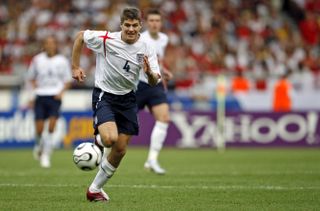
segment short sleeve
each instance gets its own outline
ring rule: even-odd
[[[157,56],[156,52],[154,48],[150,46],[149,45],[147,50],[148,52],[148,58],[151,70],[156,73],[159,73],[157,74],[161,75],[159,65]]]
[[[83,37],[84,41],[85,42],[87,47],[92,50],[96,52],[97,53],[104,53],[104,47],[103,42],[105,41],[104,36],[106,35],[107,31],[100,31],[86,30]]]
[[[164,44],[165,42],[164,47],[166,48],[169,42],[169,39],[167,35],[165,33],[164,36]]]
[[[35,63],[36,63],[34,58],[33,58],[28,69],[27,74],[26,76],[27,80],[32,80],[36,78],[36,72],[37,74],[36,67]]]

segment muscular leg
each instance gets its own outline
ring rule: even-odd
[[[38,119],[38,121],[37,119],[35,123],[36,129],[36,144],[39,145],[40,143],[41,136],[44,128],[44,120],[42,119]]]
[[[150,108],[152,109],[150,109],[156,121],[159,121],[165,123],[169,123],[170,119],[169,112],[169,105],[166,103],[161,103],[163,104],[156,105]]]
[[[108,160],[110,164],[116,168],[118,167],[123,157],[125,156],[126,152],[127,146],[131,137],[131,136],[123,134],[119,134],[118,139],[118,141],[114,144],[110,153],[108,156],[107,160]]]
[[[58,118],[54,116],[50,117],[49,119],[48,132],[51,133],[53,133],[55,129],[57,120]]]
[[[48,120],[48,132],[46,136],[44,137],[43,138],[43,152],[41,156],[40,162],[41,166],[47,168],[51,166],[50,159],[52,153],[53,147],[53,134],[55,130],[57,119],[59,117],[54,116],[50,116]]]
[[[123,134],[119,134],[118,138],[113,144],[112,149],[110,153],[107,158],[103,160],[100,166],[100,168],[95,178],[89,188],[90,193],[96,193],[101,192],[101,189],[113,175],[120,163],[126,152],[127,146],[131,137],[131,136]]]
[[[106,159],[110,152],[111,152],[111,148],[118,138],[118,133],[116,125],[114,122],[108,122],[104,123],[99,126],[98,127],[99,134],[97,134],[95,139],[98,144],[99,145],[104,147],[103,150],[103,159]]]
[[[36,129],[35,138],[35,144],[33,150],[33,156],[35,160],[39,160],[42,153],[43,144],[42,139],[42,134],[44,127],[44,120],[42,119],[37,119],[35,122],[35,131]]]
[[[101,143],[98,143],[106,147],[111,147],[118,139],[118,132],[117,127],[115,123],[116,122],[106,122],[98,126],[98,131],[100,135],[101,139]]]
[[[56,125],[58,117],[54,116],[50,116],[52,117],[49,117],[48,122],[48,133],[46,137],[44,137],[44,148],[45,154],[46,152],[49,156],[50,155],[52,150],[53,134],[55,130]]]

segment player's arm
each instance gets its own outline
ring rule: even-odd
[[[173,78],[173,75],[170,70],[167,69],[164,64],[164,58],[160,59],[159,60],[159,64],[161,68],[161,73],[163,77],[163,81],[167,82]],[[165,56],[168,48],[166,47],[165,47],[164,54]]]
[[[159,64],[161,68],[161,73],[163,77],[163,81],[166,83],[167,82],[173,78],[173,75],[170,70],[167,69],[164,64],[164,55],[166,55],[168,50],[167,46],[169,41],[169,39],[165,34],[166,42],[164,47],[164,51],[163,56],[160,60],[159,58]]]
[[[26,87],[28,87],[27,93],[28,99],[28,108],[32,108],[33,107],[36,95],[37,82],[36,77],[37,73],[36,68],[36,62],[34,58],[33,58],[27,72],[26,79]]]
[[[160,74],[157,73],[152,71],[150,65],[149,61],[147,56],[144,56],[143,59],[144,62],[143,69],[146,74],[148,79],[148,83],[152,86],[154,86],[158,83],[160,78],[161,78]]]
[[[84,42],[83,37],[84,32],[82,31],[78,32],[78,33],[74,42],[72,53],[72,77],[79,82],[83,82],[86,76],[83,69],[80,68],[80,59],[83,46]]]
[[[60,93],[56,95],[55,96],[54,98],[58,100],[61,100],[63,95],[65,91],[71,87],[71,82],[66,82],[65,81],[64,86]]]
[[[161,71],[163,78],[163,80],[167,81],[166,82],[172,79],[173,78],[173,74],[164,66],[163,61],[159,61],[161,67]]]
[[[34,104],[36,96],[35,90],[36,88],[36,80],[34,79],[27,79],[26,81],[26,85],[27,101],[28,101],[26,107],[28,109],[32,109],[34,106]]]

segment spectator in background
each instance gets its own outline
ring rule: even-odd
[[[289,73],[287,72],[283,74],[283,75],[275,84],[273,94],[273,110],[276,112],[290,112],[292,108],[292,89],[291,84],[288,79]]]
[[[48,168],[51,166],[50,160],[53,148],[53,135],[60,112],[61,102],[64,91],[69,88],[71,80],[71,72],[70,65],[67,58],[58,53],[57,42],[55,38],[51,36],[44,38],[44,52],[38,54],[33,58],[29,68],[27,78],[34,89],[35,99],[34,106],[36,131],[35,140],[35,145],[33,150],[34,158],[38,160],[40,159],[40,163],[41,167]],[[43,136],[44,125],[46,120],[48,120],[48,134]]]
[[[208,71],[218,74],[226,70],[220,61],[228,60],[228,68],[227,81],[231,80],[236,73],[232,66],[239,65],[245,69],[245,74],[249,80],[254,82],[257,78],[257,89],[264,92],[269,92],[268,86],[282,69],[292,69],[291,64],[302,60],[306,62],[306,72],[311,72],[316,78],[319,71],[319,59],[320,52],[318,48],[320,42],[319,33],[309,33],[315,30],[316,24],[315,20],[319,20],[320,2],[315,0],[284,0],[280,1],[254,0],[223,0],[207,1],[185,0],[159,0],[157,1],[135,1],[140,8],[158,7],[163,13],[164,32],[168,35],[169,41],[166,54],[163,59],[166,63],[166,67],[172,71],[174,78],[171,84],[178,96],[185,93],[190,93],[201,72]],[[53,32],[57,35],[61,52],[67,57],[71,55],[72,40],[79,27],[101,29],[107,26],[109,30],[118,30],[119,25],[118,14],[130,0],[114,1],[93,0],[89,1],[47,1],[35,0],[31,1],[11,0],[0,4],[0,48],[2,48],[2,60],[0,64],[0,73],[22,75],[38,47],[39,39]],[[87,78],[85,83],[73,84],[75,88],[90,88],[93,83],[88,79],[94,74],[95,60],[93,54],[88,52],[81,61],[81,66],[86,70]],[[313,55],[307,56],[306,60],[290,56],[287,52],[294,52],[298,50],[303,54],[310,54],[302,46],[310,47]],[[261,73],[256,73],[255,64],[265,61],[268,69],[263,68]],[[304,19],[307,13],[311,13],[313,17],[311,22]],[[288,47],[293,49],[288,51]]]
[[[307,11],[306,14],[305,19],[303,20],[299,23],[299,27],[301,32],[302,38],[304,39],[305,43],[309,45],[310,46],[315,46],[319,44],[319,32],[320,32],[319,28],[319,24],[317,21],[315,14],[314,14],[311,12]]]
[[[250,88],[250,84],[249,80],[248,80],[244,77],[243,72],[242,70],[239,70],[235,73],[237,74],[232,80],[231,85],[231,89],[233,93],[246,93],[248,92]]]

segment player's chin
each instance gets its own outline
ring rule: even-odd
[[[136,41],[137,37],[136,35],[127,35],[127,42],[132,43],[135,41]]]

